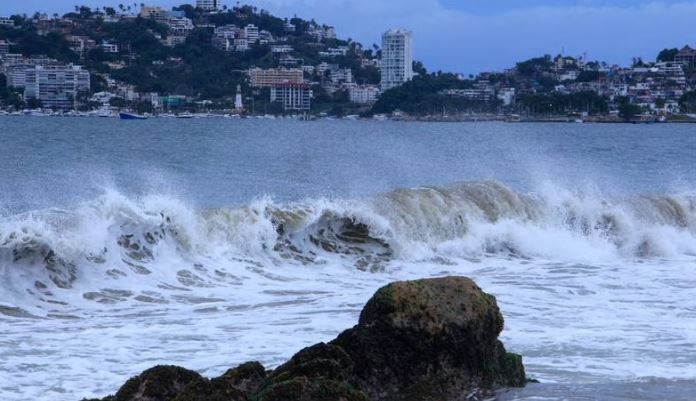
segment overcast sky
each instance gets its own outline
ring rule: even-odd
[[[555,54],[581,55],[587,52],[588,58],[623,64],[628,63],[634,55],[653,60],[658,51],[665,47],[680,47],[686,44],[696,45],[696,0],[337,0],[254,0],[242,2],[266,9],[281,17],[297,15],[301,17],[336,26],[339,36],[343,38],[349,37],[369,45],[379,42],[381,33],[390,27],[406,27],[414,32],[416,58],[423,61],[429,69],[472,73],[506,68],[520,60],[548,53]],[[71,10],[76,3],[93,6],[116,5],[127,1],[97,0],[0,0],[0,15],[41,11],[62,13]],[[187,1],[150,0],[145,3],[170,7]],[[236,1],[223,0],[223,4],[234,5]]]

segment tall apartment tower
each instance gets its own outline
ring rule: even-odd
[[[218,9],[219,7],[219,0],[196,0],[196,8],[197,8],[208,11],[213,11]]]
[[[393,29],[384,33],[382,39],[381,74],[381,90],[385,91],[398,86],[412,79],[413,77],[413,65],[412,32],[402,29]]]

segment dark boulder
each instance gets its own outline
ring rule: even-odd
[[[114,401],[170,401],[176,398],[187,386],[205,383],[205,379],[197,373],[177,366],[157,366],[143,372],[139,375],[128,380],[119,390],[114,397]]]
[[[365,393],[350,383],[353,373],[353,364],[347,353],[339,347],[321,343],[302,350],[295,355],[291,360],[274,370],[255,398],[260,401],[370,401]]]
[[[506,352],[498,337],[503,328],[503,319],[494,297],[485,293],[470,279],[459,277],[444,278],[394,283],[380,289],[364,307],[358,325],[342,333],[331,343],[344,349],[354,363],[354,382],[374,400],[441,400],[452,401],[465,400],[472,390],[523,386],[526,379],[520,356]]]
[[[220,378],[214,379],[225,383],[247,394],[251,394],[256,393],[265,380],[267,373],[265,368],[258,362],[247,362],[235,368],[231,369],[224,373]]]
[[[212,380],[205,379],[194,372],[171,366],[155,367],[128,381],[115,396],[105,401],[474,401],[488,396],[497,388],[525,386],[526,380],[521,357],[507,352],[498,337],[503,328],[503,319],[494,297],[485,293],[469,278],[449,277],[394,283],[382,288],[367,302],[356,326],[343,332],[329,344],[320,343],[302,350],[281,366],[269,373],[258,361],[243,364]]]

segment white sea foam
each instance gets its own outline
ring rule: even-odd
[[[506,316],[505,345],[523,354],[531,376],[547,381],[637,380],[642,378],[693,379],[694,356],[682,351],[696,346],[696,301],[693,297],[696,244],[696,204],[690,194],[652,195],[620,199],[606,198],[596,192],[575,192],[547,184],[534,193],[518,193],[496,182],[461,183],[445,188],[409,188],[362,200],[313,199],[285,205],[264,197],[241,207],[199,210],[173,197],[151,196],[134,199],[112,190],[72,210],[39,211],[0,218],[0,338],[0,391],[7,400],[33,399],[70,400],[110,393],[127,377],[157,363],[175,363],[216,375],[235,363],[254,358],[273,366],[307,344],[330,339],[354,323],[364,302],[379,286],[394,280],[455,274],[472,276],[486,290],[496,295]]]

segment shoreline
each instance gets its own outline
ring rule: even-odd
[[[374,118],[351,116],[338,117],[334,116],[273,115],[249,115],[202,113],[200,114],[191,114],[184,117],[173,115],[147,115],[145,119],[175,119],[186,120],[197,119],[270,120],[321,121],[359,121],[439,123],[500,123],[523,124],[535,123],[542,124],[639,124],[643,125],[662,124],[696,124],[696,118],[682,119],[668,119],[663,121],[655,120],[639,120],[625,121],[614,119],[594,118],[584,119],[562,118],[528,118],[514,119],[509,116],[458,118],[441,118],[430,116],[417,117],[413,116],[405,117],[380,117]],[[0,114],[0,118],[29,117],[43,118],[47,117],[58,118],[83,118],[120,119],[117,115],[104,116],[86,112],[81,112],[65,114],[50,114],[39,112],[26,111],[20,112]]]

